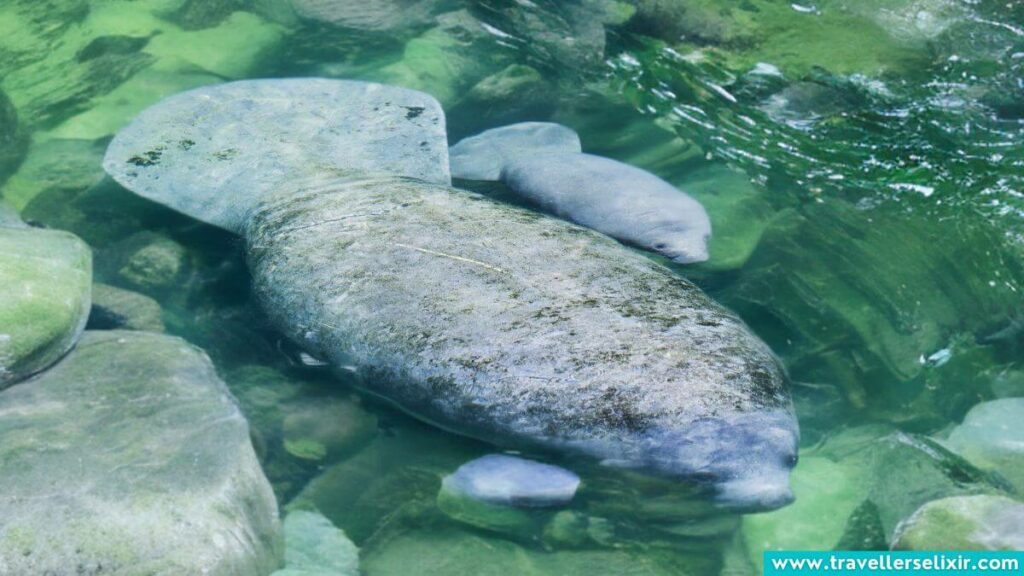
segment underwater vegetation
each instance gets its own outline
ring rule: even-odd
[[[0,494],[0,574],[245,574],[277,576],[423,574],[758,574],[764,549],[1024,549],[1024,315],[1024,3],[1001,0],[532,0],[0,0]],[[545,134],[542,139],[488,141],[523,127]]]

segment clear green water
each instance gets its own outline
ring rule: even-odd
[[[986,400],[1024,395],[1022,294],[1024,275],[1024,3],[1004,0],[820,0],[812,4],[766,0],[377,2],[384,17],[336,24],[298,17],[283,0],[0,0],[0,86],[17,114],[0,114],[2,196],[34,224],[73,231],[93,246],[97,280],[150,295],[161,304],[167,329],[207,349],[249,417],[255,445],[283,509],[316,507],[361,547],[362,570],[368,574],[753,574],[764,548],[887,548],[898,522],[929,500],[965,494],[1012,494],[1024,486],[1020,452],[1010,466],[947,450],[942,443],[971,407]],[[430,428],[356,393],[322,368],[304,365],[302,356],[269,327],[251,302],[240,240],[135,197],[103,177],[99,162],[109,137],[143,108],[176,91],[232,79],[295,76],[371,79],[425,90],[446,106],[452,142],[483,129],[522,120],[555,120],[579,131],[586,150],[644,167],[697,197],[708,209],[715,231],[710,262],[674,269],[741,314],[783,359],[790,373],[803,439],[794,481],[797,503],[776,512],[742,517],[719,514],[684,488],[664,494],[641,477],[584,476],[585,489],[569,511],[518,515],[502,511],[473,512],[476,526],[455,520],[436,506],[439,479],[489,447]],[[464,186],[507,198],[500,186],[463,182]]]

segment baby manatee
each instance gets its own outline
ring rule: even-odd
[[[456,178],[480,180],[500,180],[513,192],[546,211],[601,232],[626,243],[655,251],[683,265],[708,260],[707,242],[711,234],[710,220],[699,202],[651,173],[611,159],[582,153],[578,136],[570,129],[557,124],[533,122],[492,129],[458,142],[450,151],[452,173]]]
[[[305,351],[352,375],[363,389],[443,428],[509,448],[551,450],[685,481],[699,480],[717,488],[723,505],[749,509],[770,509],[789,502],[788,471],[794,463],[798,433],[784,376],[773,353],[733,314],[712,301],[693,284],[605,236],[565,221],[450,187],[444,119],[439,103],[424,93],[377,84],[315,79],[239,81],[175,95],[143,112],[111,141],[103,166],[117,181],[140,195],[244,236],[255,293],[272,322]]]

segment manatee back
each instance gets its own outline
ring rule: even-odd
[[[239,233],[251,208],[279,183],[300,176],[328,172],[355,179],[375,175],[407,177],[438,184],[450,184],[444,114],[436,99],[421,92],[373,83],[320,79],[278,79],[242,81],[202,88],[171,96],[141,113],[111,141],[104,160],[104,169],[120,184],[142,196],[200,220]]]
[[[582,149],[579,137],[573,130],[560,124],[541,122],[525,122],[488,130],[477,135],[461,140],[450,150],[452,175],[457,178],[471,180],[498,180],[505,166],[511,162],[527,156],[566,153],[580,153]]]

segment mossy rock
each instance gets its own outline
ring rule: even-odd
[[[943,22],[925,30],[911,29],[902,25],[916,14],[913,4],[889,0],[867,3],[865,7],[841,0],[817,2],[814,10],[797,10],[791,4],[762,0],[689,0],[682,2],[664,0],[641,0],[630,27],[640,33],[661,38],[687,51],[697,48],[710,48],[722,54],[732,69],[747,70],[760,62],[773,64],[791,78],[801,78],[816,68],[823,68],[837,75],[862,74],[871,76],[912,70],[931,61],[928,41],[942,30]]]
[[[947,498],[933,501],[924,505],[900,525],[892,547],[896,550],[953,550],[957,551],[984,550],[1018,551],[1024,548],[1024,503],[1001,496],[978,495]]]
[[[0,389],[5,387],[54,363],[71,348],[84,328],[89,314],[92,277],[92,255],[88,246],[74,235],[65,232],[27,228],[0,227]]]
[[[437,508],[437,497],[443,477],[462,464],[478,456],[482,448],[447,434],[407,421],[402,429],[392,430],[391,434],[378,436],[372,443],[351,458],[328,468],[310,482],[289,505],[289,509],[316,509],[342,529],[361,547],[370,536],[393,528],[397,530],[430,519],[436,522],[445,518]]]
[[[745,174],[719,165],[714,165],[698,171],[676,185],[698,200],[704,207],[712,223],[712,235],[709,245],[709,261],[700,265],[702,269],[718,272],[741,268],[753,253],[775,212],[764,190],[754,185]]]
[[[814,448],[804,451],[792,477],[796,501],[788,507],[770,513],[746,516],[743,520],[743,534],[751,562],[760,568],[764,550],[887,549],[902,522],[924,504],[932,500],[956,496],[989,495],[1004,495],[1012,488],[1002,480],[975,467],[929,438],[895,431],[888,426],[870,425],[844,430],[827,438]]]
[[[535,68],[520,64],[513,64],[484,78],[471,87],[447,113],[449,141],[454,142],[488,128],[525,121],[534,121],[546,119],[554,111],[557,100],[555,89]]]
[[[284,521],[285,551],[285,567],[281,570],[274,572],[272,576],[359,576],[359,566],[358,549],[347,537],[343,531],[337,528],[319,513],[302,510],[289,512]]]
[[[511,574],[526,576],[552,575],[577,576],[600,574],[627,574],[639,576],[705,574],[716,571],[721,561],[708,555],[689,555],[677,551],[629,549],[537,551],[508,541],[444,527],[432,527],[407,532],[365,549],[361,567],[367,576],[406,575],[413,566],[417,574],[425,576],[437,575],[470,574],[481,576],[505,576]]]
[[[469,89],[480,80],[501,69],[508,64],[509,56],[506,49],[501,48],[483,28],[481,22],[464,10],[445,14],[437,17],[437,25],[407,42],[401,59],[395,63],[367,73],[367,79],[419,90],[432,95],[444,106],[451,106]]]
[[[92,290],[92,306],[87,327],[91,330],[101,330],[120,329],[156,332],[164,332],[165,328],[162,318],[162,309],[157,301],[144,295],[105,284],[95,283]]]
[[[774,512],[744,516],[742,530],[750,561],[761,570],[763,561],[763,552],[774,550],[832,550],[843,536],[848,518],[860,504],[865,496],[866,472],[857,462],[835,461],[827,457],[803,455],[791,475],[791,483],[796,500],[793,504]]]
[[[69,570],[90,573],[194,574],[266,576],[278,567],[282,553],[276,502],[252,450],[246,422],[206,355],[181,339],[141,332],[104,331],[86,333],[72,353],[39,376],[0,392],[0,410],[6,415],[0,424],[0,488],[6,496],[0,504],[0,555],[11,574],[66,574]]]
[[[88,140],[51,139],[33,142],[27,152],[25,160],[2,188],[2,195],[11,205],[20,210],[24,210],[34,199],[45,192],[50,191],[55,194],[66,193],[80,193],[103,179],[104,175],[101,164],[106,143]]]
[[[290,403],[286,408],[286,415],[283,421],[284,440],[286,449],[294,455],[327,463],[337,461],[359,449],[373,438],[377,430],[377,418],[365,410],[354,399],[335,396],[322,396],[309,398]],[[315,456],[301,449],[302,445],[314,449]]]
[[[189,256],[187,250],[178,242],[162,234],[145,231],[133,235],[114,245],[100,255],[101,259],[97,266],[105,275],[115,279],[120,283],[148,294],[156,294],[178,288],[180,279],[189,267]]]
[[[24,131],[20,129],[16,110],[4,92],[0,91],[0,185],[2,185],[18,166],[25,154],[28,140]]]
[[[1018,492],[1024,493],[1024,417],[1024,398],[1006,398],[980,403],[969,411],[962,423],[953,429],[943,444],[980,468],[997,473],[1014,485]]]

